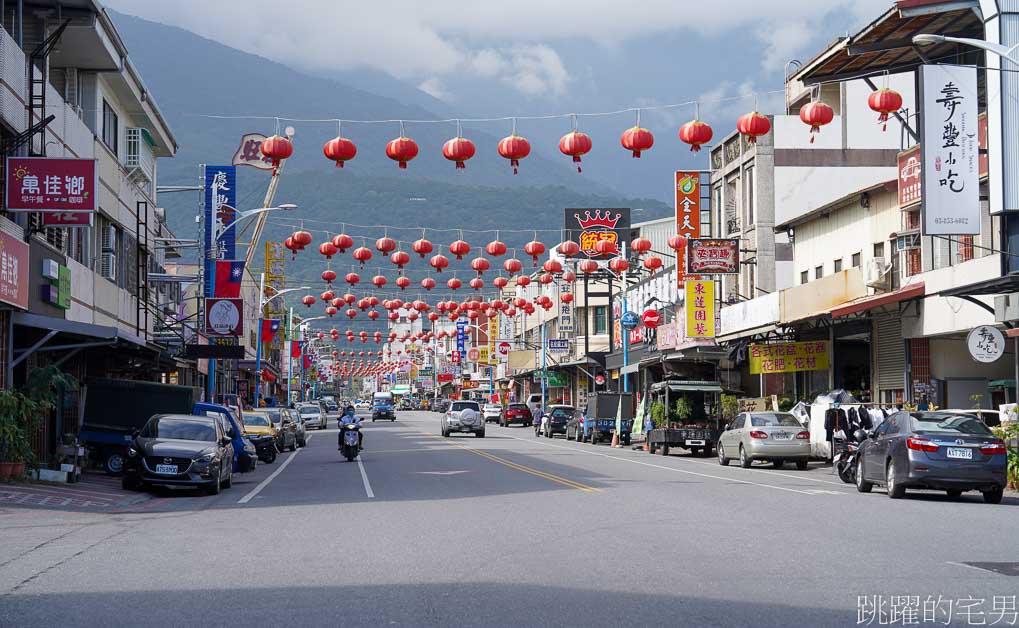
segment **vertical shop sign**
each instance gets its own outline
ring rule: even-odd
[[[676,171],[674,183],[675,193],[676,233],[689,239],[698,238],[700,234],[700,173],[694,172]],[[685,253],[677,256],[676,266],[677,270],[677,286],[682,287],[687,277],[687,262]],[[697,279],[692,275],[690,279]]]
[[[715,316],[714,280],[688,280],[685,285],[686,297],[685,305],[686,309],[686,338],[714,338],[716,333]]]

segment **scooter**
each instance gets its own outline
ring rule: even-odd
[[[264,436],[248,437],[255,446],[258,459],[267,464],[272,464],[276,459],[278,451],[275,438],[270,435],[262,435]]]
[[[341,426],[341,436],[342,440],[341,451],[342,455],[349,461],[353,461],[359,454],[360,450],[360,428],[352,423]]]
[[[856,480],[857,459],[859,450],[859,443],[852,441],[846,441],[844,449],[837,454],[833,460],[833,464],[841,480],[846,483],[850,484],[854,484]]]

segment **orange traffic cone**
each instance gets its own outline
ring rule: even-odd
[[[618,448],[620,447],[618,434],[614,431],[613,430],[613,435],[611,443],[611,447],[614,448]]]

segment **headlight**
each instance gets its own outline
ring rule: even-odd
[[[215,453],[211,452],[206,454],[205,454],[198,458],[198,462],[206,463],[210,463],[215,459],[216,455]]]
[[[133,458],[137,457],[138,456],[140,452],[136,449],[133,447],[128,447],[127,452],[128,457]]]

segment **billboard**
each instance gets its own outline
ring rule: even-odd
[[[630,208],[566,208],[564,214],[564,230],[566,238],[578,243],[581,249],[576,258],[607,259],[619,254],[619,243],[628,241],[630,234]],[[600,255],[594,247],[601,240],[608,240],[616,245],[615,250],[605,255]]]
[[[739,274],[739,239],[706,239],[697,238],[688,241],[687,250],[687,268],[690,273],[699,274]]]
[[[700,172],[692,172],[676,171],[674,176],[676,227],[676,233],[689,239],[698,238],[700,234],[701,192]],[[686,256],[680,255],[677,260],[677,285],[682,288],[688,273]]]
[[[0,230],[0,302],[8,304],[26,310],[29,306],[29,246],[22,240]]]
[[[98,203],[98,172],[95,159],[28,157],[8,157],[5,178],[7,211],[21,211],[44,212],[43,221],[45,226],[65,227],[90,226]]]
[[[751,374],[787,373],[814,370],[827,370],[829,366],[829,352],[828,341],[807,341],[758,345],[754,344],[749,347],[749,368]]]
[[[685,282],[686,298],[685,302],[686,314],[686,338],[714,338],[716,334],[715,315],[715,285],[713,280],[689,280]]]

